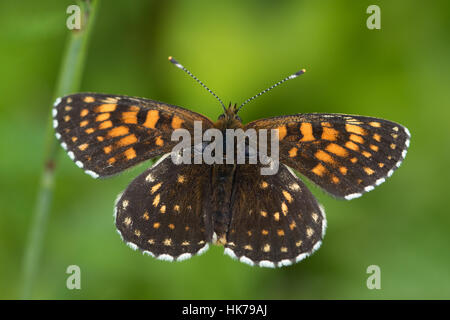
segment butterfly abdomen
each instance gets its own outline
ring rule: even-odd
[[[211,213],[212,224],[217,239],[217,243],[222,244],[226,244],[226,237],[231,219],[231,207],[232,195],[236,165],[231,164],[231,165],[224,164],[222,165],[211,165],[211,186],[215,186],[210,189],[210,200],[207,206],[209,207],[205,210]]]

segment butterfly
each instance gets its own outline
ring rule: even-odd
[[[125,96],[94,93],[78,93],[56,99],[53,110],[54,126],[57,138],[72,160],[88,174],[97,179],[115,175],[146,160],[161,156],[155,164],[136,178],[116,200],[114,217],[118,233],[130,247],[160,260],[180,261],[205,252],[211,243],[224,246],[226,254],[246,264],[267,267],[287,266],[302,260],[320,247],[326,228],[325,211],[292,168],[333,196],[350,200],[372,190],[389,178],[404,160],[410,141],[410,134],[407,128],[397,123],[377,118],[355,115],[313,113],[290,115],[258,120],[243,124],[237,113],[243,105],[280,84],[303,74],[302,70],[286,78],[244,102],[240,107],[230,104],[227,108],[217,96],[177,61],[170,57],[172,63],[189,74],[220,101],[225,112],[215,122],[202,115],[180,107],[148,99]],[[172,133],[179,128],[193,134],[195,122],[201,122],[203,130],[214,128],[222,132],[229,128],[252,129],[257,131],[275,129],[278,133],[280,167],[275,175],[261,175],[262,164],[205,164],[187,163],[175,164],[170,155],[177,142],[171,139]]]

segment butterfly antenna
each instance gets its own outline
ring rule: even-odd
[[[211,90],[201,81],[187,69],[171,56],[167,59],[178,68],[184,71],[185,72],[195,80],[204,88],[216,98],[220,103],[225,111],[226,111],[226,108],[222,100]]]
[[[245,105],[251,101],[262,95],[267,92],[278,86],[283,83],[287,81],[295,78],[306,72],[305,68],[291,75],[276,83],[270,87],[264,90],[252,97],[243,102],[239,107],[236,112],[237,112]]]

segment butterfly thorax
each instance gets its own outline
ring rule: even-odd
[[[214,123],[214,127],[219,130],[224,131],[227,129],[234,129],[243,128],[243,126],[242,122],[240,118],[237,114],[237,106],[236,104],[232,105],[230,103],[228,108],[226,109],[224,113],[219,116],[218,120]]]

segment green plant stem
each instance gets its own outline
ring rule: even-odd
[[[51,208],[54,186],[56,159],[59,150],[57,141],[54,134],[51,115],[50,117],[46,134],[45,151],[45,159],[31,224],[27,241],[23,263],[23,276],[22,299],[30,299],[38,270],[46,228]],[[81,9],[81,29],[70,31],[63,58],[53,100],[59,97],[78,91],[81,81],[84,63],[87,52],[88,42],[97,10],[98,4],[98,0],[86,1],[77,1]]]

